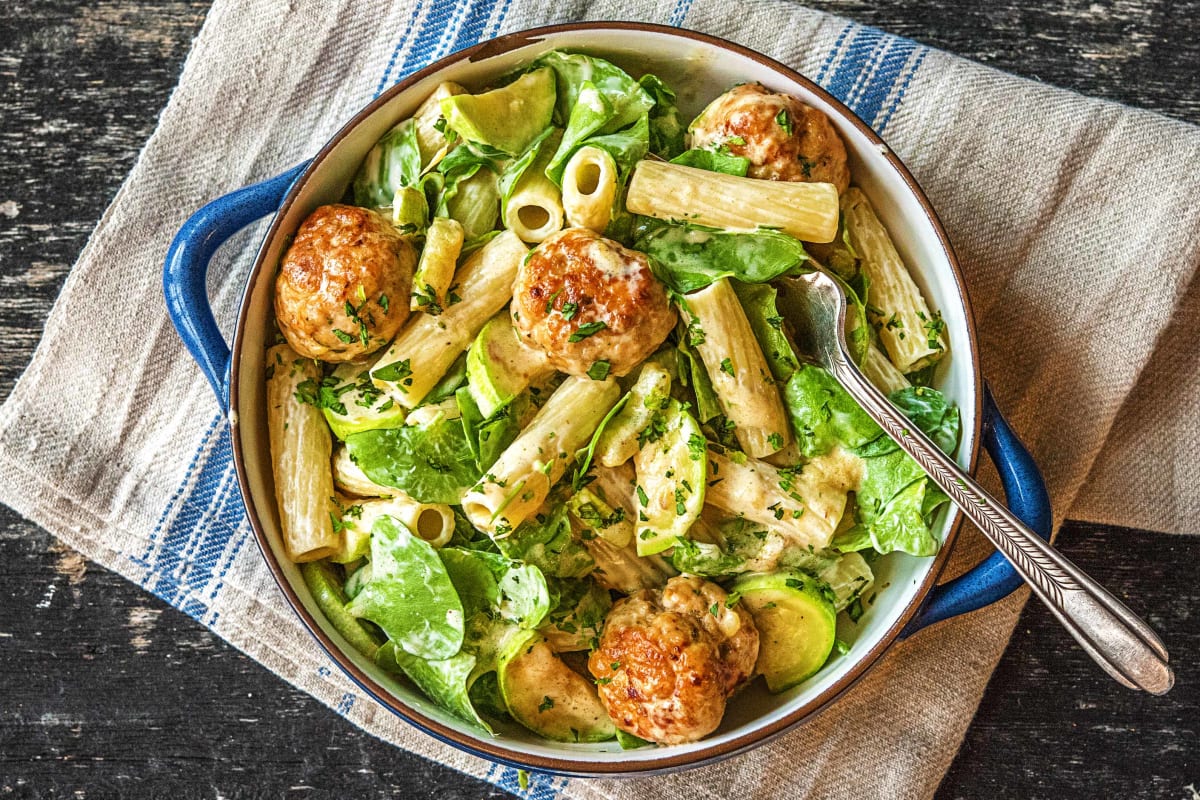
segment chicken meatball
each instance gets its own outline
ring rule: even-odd
[[[726,147],[731,153],[751,160],[747,175],[754,178],[801,182],[805,181],[833,183],[841,194],[846,191],[850,180],[845,145],[828,118],[824,113],[788,95],[770,92],[760,84],[750,83],[735,87],[714,100],[693,122],[689,130],[690,146],[695,148]]]
[[[624,375],[656,350],[676,324],[676,314],[663,285],[652,275],[646,255],[628,249],[586,228],[571,228],[548,237],[531,252],[518,271],[512,306],[513,324],[526,342],[546,353],[553,368],[582,377],[598,361],[607,361],[612,375]]]
[[[303,221],[283,259],[276,282],[275,309],[277,322],[288,343],[301,356],[329,362],[352,361],[376,350],[392,339],[409,314],[409,298],[416,257],[414,247],[386,218],[369,209],[345,205],[328,205],[317,208]]]
[[[728,596],[719,586],[696,577],[675,577],[660,591],[645,589],[617,602],[608,614],[598,648],[589,657],[589,670],[597,680],[600,699],[617,727],[640,738],[664,744],[676,744],[698,740],[717,728],[724,714],[727,698],[751,676],[758,653],[758,633],[751,616],[738,602],[727,608]]]

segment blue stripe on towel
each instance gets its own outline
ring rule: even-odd
[[[230,566],[246,540],[249,532],[232,462],[230,432],[222,416],[217,416],[207,429],[181,484],[161,516],[144,552],[132,560],[147,570],[142,585],[167,602],[201,622],[212,625],[217,615],[210,611]]]

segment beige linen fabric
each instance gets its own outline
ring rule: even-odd
[[[93,559],[164,596],[271,669],[374,734],[440,762],[515,789],[514,774],[440,744],[375,705],[335,671],[287,608],[235,511],[238,493],[227,466],[228,439],[207,386],[170,327],[162,306],[159,269],[169,241],[189,213],[211,198],[281,171],[311,154],[381,86],[468,40],[548,22],[597,17],[669,21],[737,40],[830,83],[857,57],[862,80],[899,63],[904,76],[870,117],[924,185],[958,249],[977,317],[983,369],[1013,424],[1045,469],[1059,523],[1065,516],[1196,533],[1200,429],[1195,418],[1200,369],[1192,340],[1200,327],[1200,293],[1194,281],[1200,246],[1200,218],[1191,178],[1200,162],[1200,132],[1191,126],[1018,79],[782,2],[745,2],[734,13],[719,0],[655,4],[438,3],[421,0],[265,0],[253,4],[216,0],[156,132],[68,278],[33,362],[0,413],[0,499]],[[534,777],[530,795],[587,798],[929,797],[952,759],[1023,602],[1020,595],[900,643],[832,708],[801,728],[745,756],[685,774],[620,782]],[[214,261],[210,280],[216,316],[228,333],[262,224],[234,238]],[[964,531],[951,568],[959,572],[987,551],[977,534]],[[184,548],[164,541],[171,530],[197,531]],[[180,505],[180,495],[203,490],[205,506]]]

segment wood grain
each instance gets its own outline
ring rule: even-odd
[[[502,792],[376,741],[285,684],[189,619],[110,572],[91,565],[6,509],[0,509],[0,660],[6,679],[0,694],[0,795],[20,797],[503,797]],[[10,0],[0,5],[0,271],[0,398],[6,397],[32,354],[47,314],[75,258],[153,128],[209,4],[204,0]],[[938,797],[1052,797],[1193,798],[1200,785],[1200,675],[1194,655],[1200,647],[1200,594],[1190,566],[1200,561],[1200,541],[1069,523],[1059,541],[1063,550],[1162,630],[1178,670],[1177,688],[1163,699],[1134,694],[1108,682],[1037,604],[1029,606]],[[1034,5],[1012,0],[947,4],[928,0],[847,0],[811,4],[1026,76],[1198,122],[1200,118],[1200,0],[1120,0],[1105,3],[1059,0]]]

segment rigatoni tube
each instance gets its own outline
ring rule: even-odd
[[[513,232],[505,231],[474,253],[459,270],[455,293],[459,300],[448,304],[440,314],[419,313],[411,316],[388,348],[371,366],[372,382],[405,408],[414,408],[440,379],[458,356],[468,347],[484,324],[511,300],[514,280],[520,263],[528,249]]]
[[[761,227],[777,228],[799,239],[816,242],[830,242],[837,234],[839,214],[837,188],[831,183],[774,181],[746,178],[663,162],[644,160],[637,164],[626,197],[626,206],[630,212],[667,220],[690,222],[733,230],[751,230]]]
[[[614,158],[606,151],[592,146],[586,146],[579,148],[567,163],[562,176],[562,203],[568,225],[588,228],[602,234],[610,221],[617,187],[618,171]]]
[[[777,387],[745,313],[728,279],[723,279],[687,296],[688,309],[704,334],[697,348],[726,417],[734,423],[737,440],[747,454],[760,458],[782,449],[791,439],[791,430]]]
[[[504,451],[488,473],[463,497],[463,510],[473,525],[495,537],[505,536],[537,511],[548,495],[551,487],[561,478],[577,450],[585,446],[600,423],[619,398],[620,388],[612,378],[596,381],[585,377],[571,376],[559,386],[513,443]]]
[[[322,379],[321,369],[313,360],[301,358],[286,343],[268,349],[266,363],[270,376],[267,382],[267,417],[276,496],[285,548],[288,557],[295,562],[311,561],[327,557],[338,550],[340,541],[333,529],[332,518],[334,491],[330,461],[332,449],[331,434],[322,412],[313,405],[300,402],[296,396],[297,388],[307,380],[318,386]]]
[[[456,220],[444,217],[436,217],[429,223],[417,270],[413,278],[412,298],[410,306],[413,311],[423,310],[427,311],[444,309],[464,239],[464,227]]]
[[[856,187],[851,187],[842,199],[842,210],[849,242],[861,259],[861,268],[868,283],[872,322],[877,326],[880,340],[895,366],[904,374],[940,361],[947,349],[942,318],[932,313],[895,247],[891,238],[871,207],[864,194]]]
[[[819,550],[828,546],[844,513],[848,492],[861,481],[861,461],[838,448],[809,462],[799,471],[778,469],[765,462],[749,459],[735,459],[710,451],[708,455],[709,469],[706,504],[760,524],[778,532],[795,545]]]
[[[882,392],[886,395],[911,386],[910,382],[879,348],[872,344],[868,346],[866,356],[861,367],[863,374]]]

